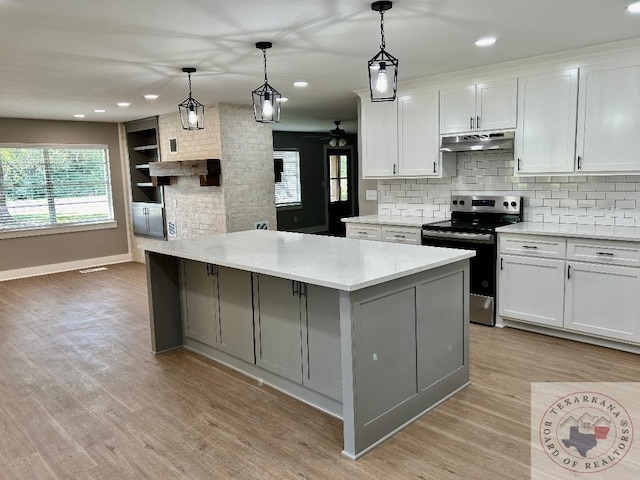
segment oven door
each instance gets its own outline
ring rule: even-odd
[[[431,246],[463,249],[476,251],[476,256],[470,259],[470,322],[493,326],[495,322],[495,307],[494,303],[496,288],[496,252],[495,235],[490,233],[478,233],[446,232],[423,230],[422,244]]]

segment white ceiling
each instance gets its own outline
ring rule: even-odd
[[[354,131],[357,116],[354,90],[367,87],[366,61],[379,50],[379,14],[372,11],[368,0],[0,0],[0,117],[73,120],[73,114],[86,113],[85,121],[125,121],[177,110],[177,104],[187,97],[187,78],[180,68],[191,65],[199,69],[193,76],[193,97],[205,104],[223,102],[250,104],[250,92],[262,83],[262,57],[254,42],[271,41],[275,45],[268,53],[269,83],[290,99],[284,106],[278,130],[325,131],[334,128],[333,120],[342,120],[346,131]],[[399,79],[404,80],[640,36],[640,16],[626,13],[627,0],[395,0],[392,9],[385,14],[387,50],[400,59]],[[498,42],[492,47],[479,49],[472,42],[486,35],[497,36]],[[310,83],[305,89],[293,88],[292,81],[302,79]],[[151,102],[142,97],[149,92],[161,96]],[[132,102],[129,108],[116,107],[118,101]],[[105,108],[107,113],[93,113],[98,108]]]

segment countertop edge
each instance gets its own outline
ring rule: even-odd
[[[640,242],[640,228],[634,227],[624,227],[602,226],[548,223],[528,222],[521,222],[521,223],[503,226],[496,229],[497,234],[507,234],[530,235],[563,237],[570,238],[617,241],[632,242]],[[570,231],[573,227],[577,231]]]
[[[442,266],[451,264],[471,258],[475,256],[475,252],[471,252],[461,253],[452,259],[446,259],[435,261],[430,264],[387,275],[374,279],[354,284],[343,284],[277,271],[270,270],[263,268],[241,264],[185,253],[178,254],[169,250],[164,250],[160,247],[154,247],[150,248],[146,248],[145,251],[184,259],[213,264],[225,267],[272,276],[289,280],[293,280],[342,291],[351,292],[377,285],[415,274],[431,270]]]

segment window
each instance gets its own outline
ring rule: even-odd
[[[330,200],[331,203],[335,202],[348,201],[349,199],[348,184],[348,156],[345,154],[329,154]]]
[[[283,171],[281,177],[281,181],[275,183],[275,202],[277,207],[290,206],[297,206],[301,205],[300,161],[299,151],[288,150],[286,151],[274,151],[274,159],[282,159],[283,163]]]
[[[0,232],[4,232],[93,223],[113,222],[114,217],[107,145],[10,145],[0,145]]]

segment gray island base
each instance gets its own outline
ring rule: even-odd
[[[157,354],[181,347],[200,353],[343,420],[343,454],[355,460],[469,384],[469,324],[468,315],[470,251],[281,232],[255,230],[169,242],[146,251],[152,351]]]

